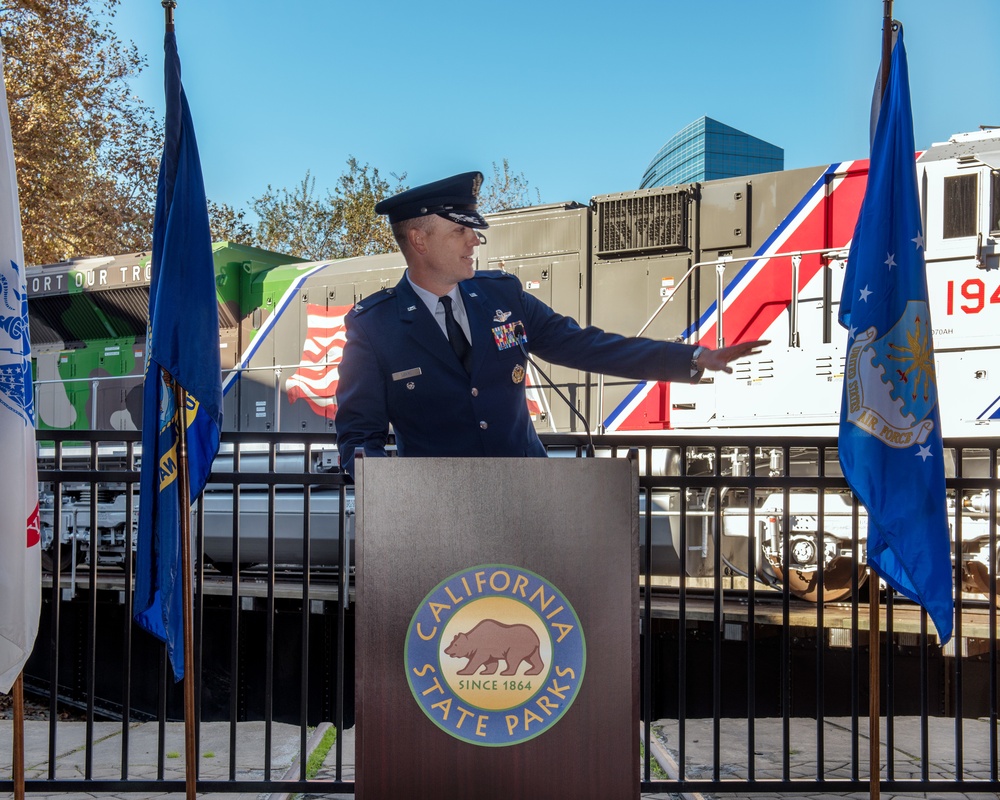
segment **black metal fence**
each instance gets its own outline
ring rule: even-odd
[[[832,439],[607,435],[595,438],[598,457],[619,457],[638,449],[640,472],[640,579],[642,791],[710,794],[861,792],[869,787],[868,693],[878,686],[882,711],[881,786],[885,792],[997,792],[998,780],[996,525],[998,440],[949,441],[949,506],[956,587],[956,638],[943,649],[922,610],[892,592],[876,592],[864,569],[865,515],[846,490]],[[193,516],[199,791],[353,794],[353,612],[352,583],[353,492],[338,473],[332,437],[229,434]],[[29,721],[28,792],[181,791],[184,785],[183,747],[175,746],[183,711],[181,685],[173,683],[163,646],[131,623],[138,474],[138,434],[38,434],[43,540],[49,543],[40,634],[26,672],[26,686],[44,721]],[[880,597],[882,668],[877,685],[868,672],[868,600]],[[550,457],[579,457],[586,443],[579,436],[545,436]],[[315,757],[319,734],[331,726],[339,733],[325,759]],[[0,766],[0,792],[13,790],[9,772]]]

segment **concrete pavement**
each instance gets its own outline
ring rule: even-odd
[[[263,722],[238,723],[235,754],[230,753],[230,725],[224,722],[205,722],[200,727],[198,777],[211,780],[228,780],[232,754],[237,780],[259,780],[265,776],[265,727]],[[120,780],[123,776],[123,730],[120,722],[95,722],[91,749],[92,769],[90,777],[95,780]],[[87,774],[86,723],[59,721],[56,732],[55,779],[60,780],[83,780]],[[155,723],[134,723],[128,727],[127,778],[131,780],[156,780],[159,746],[159,726]],[[25,724],[25,780],[49,778],[49,722],[29,719]],[[277,779],[288,773],[298,760],[300,744],[300,729],[292,724],[272,723],[270,759],[271,778]],[[169,723],[165,726],[163,779],[184,781],[186,772],[184,723]],[[67,793],[47,793],[43,791],[27,793],[32,799],[55,798],[74,800],[96,797],[121,797],[130,800],[151,800],[169,795],[165,792],[130,792],[119,795],[95,794],[84,791]],[[0,777],[11,778],[13,722],[3,720],[0,724]],[[222,793],[211,795],[222,800],[256,800],[257,794]]]
[[[851,718],[829,717],[819,727],[815,719],[791,719],[786,737],[782,718],[755,719],[753,756],[754,778],[758,781],[783,779],[785,751],[789,752],[789,779],[817,779],[818,772],[824,780],[851,780],[855,739],[859,779],[868,781],[869,743],[868,717],[859,718],[857,736],[853,731]],[[748,751],[749,727],[746,719],[723,719],[719,728],[720,778],[737,784],[748,777],[750,758]],[[923,764],[920,718],[894,718],[892,758],[893,776],[896,780],[921,780]],[[715,744],[713,719],[700,719],[685,721],[685,778],[692,780],[712,779]],[[956,730],[953,718],[928,718],[928,780],[954,780]],[[966,781],[988,780],[990,762],[990,724],[988,720],[963,720],[961,726],[963,741],[963,776]],[[677,777],[680,754],[680,729],[676,720],[659,720],[651,726],[655,739],[652,753],[666,754],[665,771],[672,777]],[[822,800],[869,797],[868,792],[851,794],[837,793],[781,794],[767,792],[720,794],[710,797],[762,800],[787,800],[792,797]],[[947,798],[951,800],[996,800],[998,794],[990,792],[895,794],[882,791],[883,800]],[[888,778],[887,731],[884,718],[879,733],[881,778]],[[822,772],[818,771],[820,739],[822,735]]]
[[[781,719],[757,719],[754,724],[754,767],[757,780],[782,779],[784,754],[787,748],[790,779],[816,777],[818,725],[812,719],[792,719],[786,739]],[[827,718],[822,726],[824,779],[850,779],[854,736],[849,718]],[[199,753],[199,776],[204,779],[228,780],[230,766],[229,723],[202,723]],[[721,777],[738,785],[748,774],[748,721],[727,718],[720,726]],[[685,726],[685,778],[703,779],[712,777],[714,745],[713,720],[687,720]],[[55,775],[56,779],[83,780],[86,762],[84,722],[58,722]],[[117,780],[122,777],[122,728],[120,723],[95,723],[92,750],[93,778]],[[156,723],[136,723],[129,727],[128,779],[156,779],[159,730]],[[922,767],[919,718],[896,719],[893,753],[895,776],[899,779],[920,779]],[[931,717],[928,727],[928,770],[931,780],[954,778],[955,721]],[[235,765],[237,779],[261,779],[264,774],[264,722],[238,723]],[[299,727],[275,722],[271,731],[270,768],[273,779],[297,778],[300,737]],[[965,720],[962,724],[965,780],[989,778],[989,721]],[[680,729],[675,719],[654,722],[650,751],[668,775],[677,776]],[[27,779],[48,777],[48,722],[26,721]],[[183,723],[171,723],[166,726],[164,778],[183,781],[185,773]],[[867,798],[867,792],[850,795],[830,793],[810,794],[747,793],[733,792],[714,797],[761,800]],[[909,798],[961,800],[994,800],[994,792],[973,792],[906,795],[883,793],[885,800]],[[0,720],[0,777],[10,779],[12,722]],[[859,772],[863,781],[868,774],[868,719],[860,719],[857,740]],[[354,779],[354,729],[349,729],[342,736],[343,780]],[[30,793],[30,799],[82,800],[98,796],[84,791],[59,794]],[[709,800],[709,795],[644,794],[644,800]],[[334,779],[336,750],[331,749],[316,779]],[[268,795],[224,793],[210,795],[225,800],[263,800]],[[119,794],[125,800],[150,800],[167,796],[165,792]],[[325,725],[310,734],[307,748],[310,752],[320,741]],[[886,730],[881,732],[882,776],[886,777]],[[323,793],[305,798],[350,798],[354,795]],[[268,800],[291,800],[287,794],[272,795]]]

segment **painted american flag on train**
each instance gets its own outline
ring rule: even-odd
[[[303,399],[315,413],[328,419],[334,419],[336,411],[336,392],[339,381],[339,368],[346,339],[345,316],[352,309],[350,305],[331,307],[315,304],[307,304],[307,331],[302,347],[302,353],[299,365],[295,372],[285,383],[285,390],[291,403]]]
[[[346,340],[345,318],[352,305],[329,307],[317,304],[307,304],[307,330],[303,343],[300,361],[295,373],[285,381],[284,388],[290,403],[305,401],[314,413],[328,419],[334,419],[336,414],[336,393],[339,382],[339,369]],[[547,401],[529,364],[525,380],[526,400],[531,417],[534,421],[543,417],[552,420]]]

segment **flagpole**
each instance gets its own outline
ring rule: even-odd
[[[892,36],[893,21],[892,16],[892,0],[883,0],[882,54],[881,67],[881,88],[880,95],[883,96],[888,85],[891,66]]]
[[[870,779],[870,799],[879,800],[880,794],[880,644],[880,610],[879,575],[869,567],[869,685]]]
[[[175,404],[178,415],[178,464],[180,520],[183,636],[184,662],[185,773],[186,800],[196,800],[197,764],[195,720],[193,637],[193,593],[191,568],[190,495],[190,482],[187,447],[187,391],[175,380],[174,384]],[[175,0],[162,0],[165,16],[165,29],[167,33],[174,32],[174,10],[177,4]]]
[[[198,681],[194,658],[193,553],[190,518],[192,498],[200,495],[211,472],[211,465],[219,447],[223,418],[218,345],[218,314],[214,262],[202,174],[191,116],[181,81],[173,12],[177,0],[162,0],[165,16],[164,55],[164,85],[166,100],[166,123],[153,229],[153,266],[149,303],[149,336],[143,392],[143,455],[133,617],[139,625],[166,643],[175,680],[184,682],[186,796],[190,800],[197,797],[198,766],[195,692]]]
[[[914,164],[913,116],[902,25],[891,17],[891,2],[884,2],[883,43],[890,67],[877,73],[872,106],[876,124],[872,140],[867,185],[851,245],[838,319],[848,331],[848,353],[838,443],[838,459],[853,494],[868,509],[867,562],[869,570],[869,656],[870,797],[878,798],[880,786],[880,691],[883,679],[880,670],[880,583],[920,604],[931,616],[943,643],[953,636],[955,579],[952,568],[941,417],[930,358],[933,353],[918,176]],[[921,367],[915,359],[907,361],[923,372],[926,390],[921,399],[892,384],[903,398],[890,416],[896,423],[920,436],[893,442],[879,435],[866,418],[870,410],[863,397],[886,389],[883,376],[862,367],[884,346],[904,349],[907,341],[919,341]],[[908,481],[888,481],[885,476],[906,471]],[[912,511],[905,519],[898,513],[901,506]],[[881,103],[878,92],[887,76]]]
[[[881,675],[880,664],[880,605],[879,576],[869,565],[869,715],[870,761],[870,800],[880,800],[880,698]],[[891,67],[892,41],[892,0],[883,0],[882,43],[880,86],[880,104],[888,85]]]
[[[195,703],[194,690],[195,682],[193,648],[193,593],[191,569],[190,484],[187,444],[187,391],[175,381],[174,388],[178,422],[178,462],[180,534],[181,541],[182,605],[184,653],[184,693],[186,792],[187,800],[196,800],[197,763],[195,727]]]
[[[15,800],[25,800],[24,751],[24,707],[23,684],[23,671],[18,676],[13,686],[14,716],[13,747],[13,766],[14,796]]]

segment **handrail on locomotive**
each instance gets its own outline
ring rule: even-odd
[[[755,255],[737,258],[726,256],[693,264],[668,293],[662,296],[660,305],[634,335],[639,338],[643,335],[690,277],[704,267],[711,266],[716,267],[716,337],[715,348],[725,347],[723,315],[724,283],[726,265],[733,263],[743,263],[759,260],[760,256]],[[831,265],[838,260],[846,265],[847,247],[840,248],[825,248],[774,253],[768,256],[768,260],[791,257],[793,266],[791,284],[791,298],[789,324],[789,347],[796,347],[800,345],[798,329],[799,265],[803,255],[819,255]],[[595,433],[604,433],[603,415],[604,403],[604,375],[600,374],[597,379],[598,383],[598,416],[599,422]],[[825,298],[825,302],[829,305],[829,298]]]

